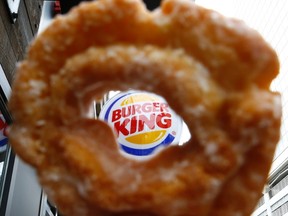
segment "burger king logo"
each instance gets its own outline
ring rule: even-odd
[[[0,152],[2,152],[6,150],[7,145],[8,141],[7,134],[7,130],[8,126],[6,122],[5,121],[4,117],[0,112]]]
[[[99,118],[108,123],[113,129],[117,137],[117,140],[121,150],[126,153],[133,156],[147,156],[153,154],[157,148],[167,146],[171,144],[178,144],[181,135],[182,121],[170,107],[164,99],[157,95],[150,93],[138,91],[130,91],[121,93],[115,96],[106,103],[100,113]]]

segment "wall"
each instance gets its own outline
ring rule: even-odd
[[[1,13],[0,22],[0,62],[8,80],[11,85],[15,72],[16,67],[16,63],[24,58],[26,48],[29,43],[37,33],[38,28],[40,19],[43,0],[20,0],[20,4],[18,12],[18,17],[15,23],[13,23],[5,0],[0,0],[0,15]]]
[[[7,5],[6,0],[0,0],[0,63],[3,70],[10,85],[12,84],[16,69],[16,64],[24,58],[27,47],[37,33],[39,25],[43,3],[43,0],[20,0],[20,3],[18,11],[18,18],[13,22]],[[3,182],[1,182],[0,189],[2,184],[5,185],[4,192],[0,194],[0,215],[11,216],[19,216],[17,215],[27,216],[38,215],[42,191],[32,170],[16,157],[15,162],[11,168],[13,168],[13,172],[9,179],[8,178]],[[0,161],[6,156],[1,154],[0,154]]]

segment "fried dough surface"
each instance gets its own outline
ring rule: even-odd
[[[19,66],[13,89],[10,106],[14,119],[9,135],[11,144],[19,156],[36,168],[41,183],[46,193],[65,215],[98,216],[113,215],[160,215],[174,216],[237,215],[250,215],[259,199],[268,174],[279,135],[281,108],[279,95],[270,91],[269,86],[273,78],[277,75],[279,67],[276,54],[256,31],[252,30],[239,21],[226,18],[215,12],[197,6],[187,0],[164,0],[160,8],[152,12],[148,11],[139,0],[100,0],[83,3],[67,15],[57,17],[47,29],[35,39],[28,52],[27,57]],[[123,157],[119,152],[113,133],[109,127],[101,121],[88,119],[86,114],[92,99],[102,97],[104,93],[110,90],[126,90],[130,88],[154,92],[164,97],[172,108],[184,119],[192,135],[192,139],[183,146],[172,146],[165,149],[148,161],[137,161]]]

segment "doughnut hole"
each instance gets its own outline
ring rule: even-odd
[[[124,91],[110,91],[105,94],[101,100],[92,99],[92,101],[88,107],[87,114],[87,118],[101,120],[108,124],[113,132],[117,141],[120,152],[126,157],[138,160],[148,159],[162,150],[166,147],[172,145],[184,145],[190,140],[191,134],[186,124],[180,116],[172,109],[164,98],[151,92],[138,91],[134,90]]]

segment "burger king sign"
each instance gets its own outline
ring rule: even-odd
[[[109,124],[113,129],[117,137],[117,140],[121,150],[125,153],[137,157],[152,155],[156,149],[173,144],[178,144],[182,128],[182,121],[169,106],[163,98],[155,94],[139,91],[130,91],[128,92],[123,92],[115,96],[106,103],[100,113],[100,118]]]
[[[0,152],[4,152],[6,150],[8,141],[7,134],[7,130],[8,126],[6,122],[5,121],[4,117],[1,113],[0,111]]]

